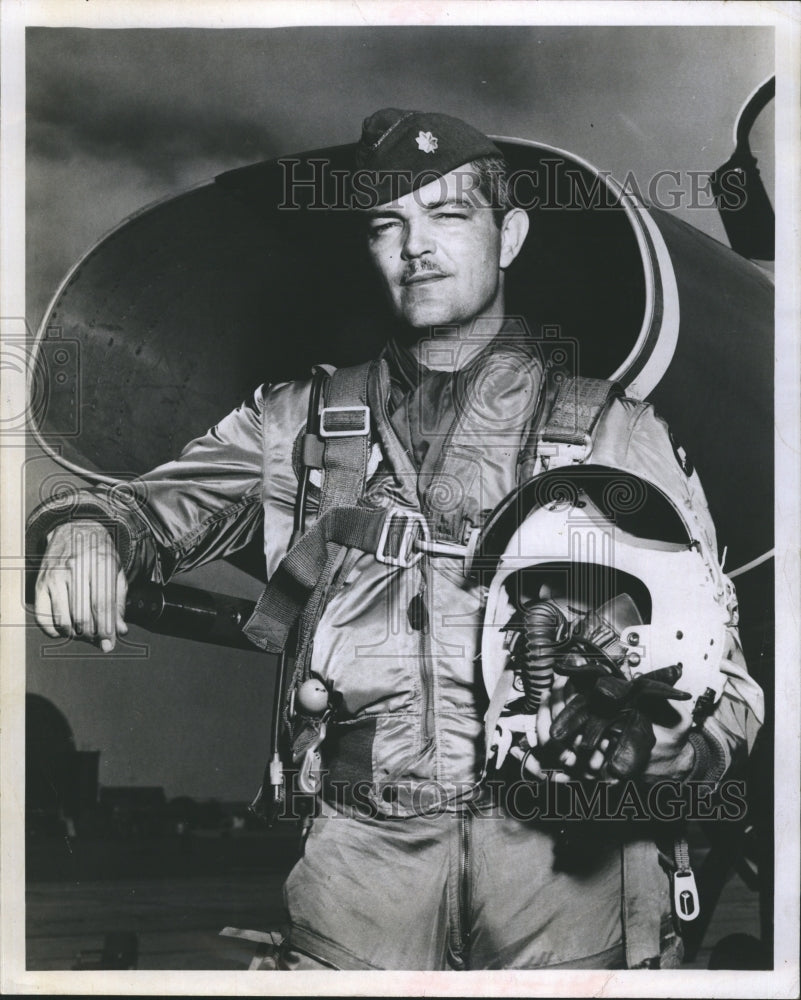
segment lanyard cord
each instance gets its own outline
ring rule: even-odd
[[[282,715],[287,669],[287,654],[285,649],[280,653],[277,665],[271,729],[271,752],[273,761],[280,761],[280,742]],[[305,531],[306,503],[311,467],[304,463],[302,467],[294,508],[292,545]],[[306,433],[318,433],[319,407],[323,383],[329,376],[324,368],[314,367],[310,392],[306,428]]]

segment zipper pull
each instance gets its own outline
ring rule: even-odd
[[[420,591],[411,599],[407,609],[407,618],[412,629],[423,633],[427,633],[429,626],[429,617],[425,599],[425,584],[423,584]]]
[[[694,920],[700,912],[700,901],[694,874],[690,862],[689,849],[686,838],[683,834],[674,840],[674,853],[675,869],[672,877],[673,889],[673,900],[676,914],[680,920],[687,921]]]
[[[700,902],[695,877],[691,867],[685,870],[677,870],[673,875],[673,894],[676,913],[679,918],[684,921],[692,921],[700,914]]]

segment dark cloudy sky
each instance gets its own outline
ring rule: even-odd
[[[714,28],[560,28],[556,27],[348,28],[247,30],[127,30],[27,29],[29,321],[36,323],[55,284],[77,256],[120,219],[149,202],[209,178],[225,169],[274,155],[349,141],[358,137],[361,119],[380,106],[434,108],[462,116],[487,132],[540,140],[574,152],[622,179],[630,169],[645,183],[657,170],[711,170],[731,153],[731,125],[746,95],[774,69],[772,29]],[[690,211],[688,221],[723,239],[715,211]],[[769,146],[770,136],[755,136],[755,145]],[[762,170],[770,179],[772,163],[765,161]]]
[[[631,169],[642,185],[658,170],[713,170],[732,153],[732,123],[745,97],[773,71],[773,32],[769,29],[715,28],[303,28],[260,30],[127,30],[27,29],[28,320],[36,327],[61,276],[101,235],[133,211],[230,168],[271,156],[357,139],[362,118],[383,105],[435,109],[466,118],[485,132],[539,140],[572,151],[622,179]],[[78,746],[101,749],[101,782],[164,785],[168,793],[242,799],[253,793],[268,742],[263,726],[269,707],[269,678],[259,655],[219,652],[172,640],[150,642],[144,653],[101,662],[74,644],[52,657],[42,653],[42,633],[32,631],[29,687],[53,700],[71,721]],[[752,142],[770,189],[772,176],[772,134],[762,120]],[[724,236],[715,211],[682,208],[683,218],[721,240]],[[253,587],[231,568],[209,576],[221,590]],[[44,457],[30,464],[29,494],[53,468]]]

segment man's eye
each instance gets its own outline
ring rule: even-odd
[[[369,232],[372,237],[386,232],[397,225],[396,220],[389,220],[385,222],[375,223],[371,223],[370,226]]]
[[[444,212],[438,213],[433,217],[437,219],[451,220],[456,219],[462,220],[467,219],[467,212]]]

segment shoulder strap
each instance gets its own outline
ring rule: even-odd
[[[307,426],[303,439],[301,457],[305,468],[323,468],[323,480],[317,523],[309,530],[293,538],[292,545],[259,598],[253,613],[243,630],[250,640],[267,651],[281,652],[307,603],[328,575],[327,569],[338,553],[328,527],[329,514],[339,508],[352,509],[364,491],[371,447],[371,425],[367,394],[368,380],[374,361],[366,364],[334,371],[323,388],[325,404],[320,411],[316,427]],[[304,645],[302,634],[298,645]]]
[[[323,483],[320,504],[320,515],[334,507],[352,505],[361,497],[365,486],[371,446],[371,422],[368,401],[368,379],[375,361],[349,368],[337,369],[330,377],[325,394],[325,404],[320,413],[317,437],[322,446]]]
[[[563,376],[556,381],[556,389],[550,409],[533,427],[527,446],[525,459],[521,464],[521,480],[529,479],[541,471],[584,462],[589,458],[600,418],[612,400],[623,395],[622,387],[614,381],[577,376],[569,377]]]

